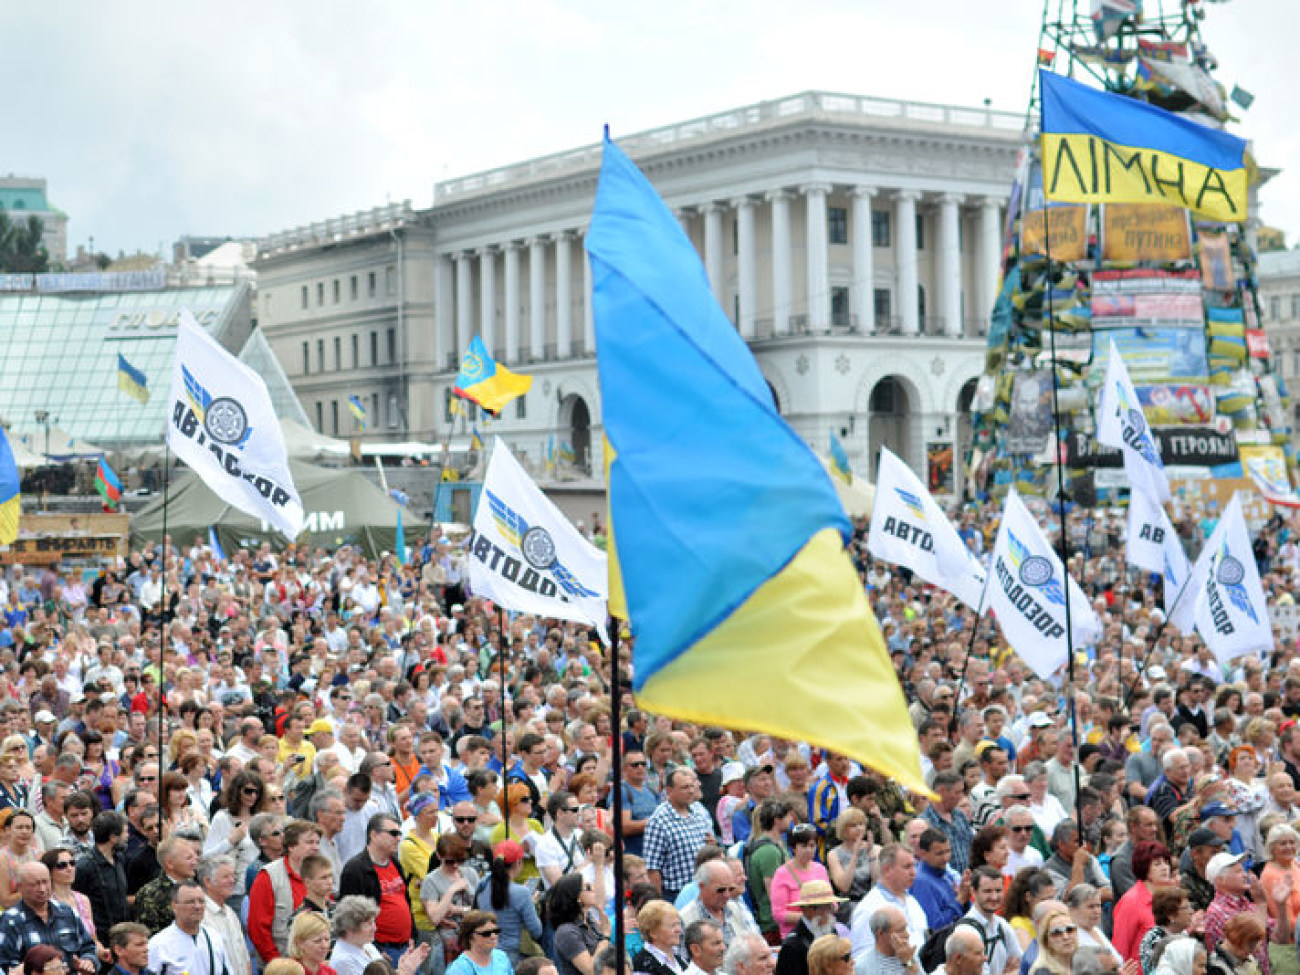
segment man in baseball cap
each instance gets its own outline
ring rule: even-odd
[[[1181,859],[1180,870],[1180,882],[1188,894],[1189,901],[1194,911],[1205,911],[1214,899],[1215,891],[1214,886],[1207,876],[1206,872],[1211,859],[1224,850],[1228,842],[1212,830],[1202,826],[1192,831],[1188,839],[1187,848]]]

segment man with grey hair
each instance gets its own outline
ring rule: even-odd
[[[252,967],[239,917],[230,905],[230,901],[237,903],[242,899],[235,897],[235,861],[229,854],[201,859],[196,872],[196,877],[205,894],[204,925],[219,937],[225,949],[229,975],[251,975]]]
[[[723,968],[727,975],[773,975],[775,964],[772,954],[771,948],[761,936],[753,934],[747,934],[736,939],[728,948],[724,957]]]
[[[1175,812],[1195,799],[1192,784],[1192,762],[1185,749],[1171,747],[1161,758],[1162,774],[1153,785],[1148,794],[1146,804],[1152,808],[1167,826]]]
[[[43,849],[48,850],[61,846],[65,827],[64,814],[64,804],[71,789],[68,783],[52,777],[41,785],[40,792],[43,808],[34,817],[37,837]],[[79,763],[75,756],[67,756],[72,758]]]
[[[336,840],[342,830],[346,817],[346,807],[342,793],[335,789],[329,788],[316,792],[309,805],[309,813],[311,820],[321,828],[322,833],[318,852],[330,860],[333,871],[336,894],[338,881],[341,876],[344,862],[340,854]]]
[[[696,920],[685,927],[684,942],[690,961],[684,975],[713,975],[720,967],[723,961],[726,949],[721,925],[711,920]]]
[[[697,868],[694,878],[699,888],[699,895],[683,907],[680,912],[682,924],[686,927],[698,920],[712,920],[721,927],[725,943],[728,947],[744,934],[760,935],[757,924],[741,899],[744,890],[735,885],[732,871],[721,858],[705,862]]]
[[[921,975],[922,970],[916,955],[916,948],[909,942],[906,916],[894,905],[886,905],[871,915],[869,927],[873,942],[856,960],[854,966],[855,975]]]
[[[801,885],[799,898],[790,905],[800,909],[801,919],[782,942],[776,964],[777,975],[808,975],[807,954],[812,944],[819,937],[836,932],[836,910],[844,899],[837,896],[829,881],[813,880]]]
[[[851,937],[855,960],[867,951],[871,944],[869,925],[871,916],[885,906],[893,906],[901,910],[907,922],[909,935],[913,948],[918,951],[924,943],[928,926],[927,917],[921,905],[909,891],[915,882],[917,870],[913,853],[898,844],[890,843],[883,848],[878,857],[880,875],[876,884],[854,909],[851,924]]]
[[[1014,877],[1018,871],[1027,867],[1041,867],[1044,861],[1043,855],[1031,845],[1036,825],[1029,807],[1017,802],[1006,809],[1003,816],[1003,820],[1009,831],[1009,855],[1003,870],[1004,875]]]
[[[980,933],[968,924],[957,924],[944,942],[945,963],[935,970],[931,975],[981,975],[985,962],[983,941]]]

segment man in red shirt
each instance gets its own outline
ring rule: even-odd
[[[286,855],[270,863],[257,874],[250,889],[247,928],[249,936],[264,964],[287,953],[288,935],[294,910],[302,903],[306,890],[300,874],[301,863],[309,855],[317,853],[322,831],[315,823],[294,819],[284,829],[283,842]]]
[[[401,832],[397,820],[385,813],[376,813],[367,823],[365,849],[349,860],[342,870],[338,896],[361,895],[372,901],[380,908],[373,943],[395,966],[410,945],[415,924],[407,894],[407,879],[396,858]]]

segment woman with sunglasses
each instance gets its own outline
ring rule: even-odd
[[[490,883],[478,885],[475,906],[482,911],[492,911],[500,923],[501,933],[498,947],[507,953],[511,966],[518,965],[523,956],[521,944],[525,937],[531,939],[529,946],[531,951],[542,937],[543,929],[530,890],[518,882],[525,857],[523,847],[515,840],[505,840],[495,845],[490,872]]]
[[[555,928],[553,959],[557,964],[559,975],[603,975],[594,970],[593,960],[597,952],[609,941],[609,919],[601,908],[595,887],[578,873],[570,873],[561,877],[551,888],[547,904],[548,922]]]
[[[815,860],[818,844],[818,836],[815,826],[802,822],[791,829],[789,835],[791,858],[777,868],[772,876],[769,891],[773,919],[777,924],[781,939],[788,936],[802,918],[801,909],[791,906],[800,896],[800,888],[805,884],[815,881],[823,881],[830,885],[830,878],[826,868]]]
[[[202,851],[204,857],[229,854],[235,858],[235,873],[236,881],[232,907],[237,910],[245,892],[244,879],[249,867],[257,860],[259,853],[257,845],[249,835],[249,826],[254,815],[263,811],[265,788],[259,776],[249,770],[242,770],[227,781],[221,797],[221,806],[213,818]]]
[[[96,944],[102,960],[106,953],[97,935],[90,903],[85,895],[73,890],[72,886],[76,875],[76,862],[70,850],[62,847],[56,847],[44,853],[40,859],[49,871],[51,879],[51,899],[59,902],[74,910]]]
[[[1070,975],[1074,956],[1078,948],[1078,927],[1068,912],[1055,907],[1048,910],[1038,923],[1038,941],[1040,948],[1038,959],[1030,970],[1030,975]]]
[[[533,816],[531,793],[527,785],[521,782],[513,782],[506,787],[505,794],[508,820],[492,828],[490,839],[493,848],[507,837],[508,826],[508,837],[520,843],[525,853],[522,870],[519,876],[519,882],[528,885],[530,881],[539,880],[541,876],[534,859],[533,851],[536,838],[545,832],[544,827]]]
[[[809,975],[852,975],[854,968],[851,950],[851,942],[845,938],[831,933],[817,938],[808,949],[807,961]]]
[[[511,975],[513,970],[506,952],[497,947],[501,929],[495,917],[489,912],[473,909],[463,917],[460,924],[458,940],[462,953],[447,969],[447,975]]]

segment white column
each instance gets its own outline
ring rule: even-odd
[[[895,258],[897,289],[896,301],[903,334],[913,335],[919,332],[916,220],[916,202],[921,194],[913,190],[900,190],[895,193]]]
[[[716,301],[725,309],[726,305],[723,292],[724,284],[723,225],[722,206],[711,201],[700,208],[704,218],[704,261],[709,282]]]
[[[480,333],[489,353],[495,357],[497,353],[496,321],[497,313],[496,288],[496,248],[489,246],[480,250],[480,306],[481,322]]]
[[[803,187],[806,205],[807,308],[809,329],[814,333],[830,331],[830,295],[828,261],[827,200],[830,188],[828,184],[809,184]]]
[[[535,237],[528,240],[529,250],[529,358],[533,361],[543,361],[545,353],[545,238]]]
[[[768,192],[765,198],[771,203],[774,335],[789,335],[792,304],[790,227],[789,218],[790,191],[779,189]]]
[[[566,359],[572,356],[573,336],[571,246],[573,235],[568,232],[561,232],[555,235],[556,267],[556,318],[557,358]]]
[[[467,252],[455,255],[456,269],[456,297],[457,301],[456,328],[457,335],[454,347],[458,355],[462,354],[469,344],[474,332],[472,317],[473,311],[472,276],[472,255]]]
[[[754,203],[750,198],[736,198],[731,204],[736,211],[737,227],[737,261],[739,320],[737,324],[742,337],[748,340],[755,338],[755,314],[757,293],[756,278]]]
[[[852,189],[851,237],[853,269],[853,282],[851,294],[852,311],[857,317],[858,328],[867,335],[875,330],[874,313],[874,273],[873,260],[872,209],[873,187],[861,185]]]
[[[978,237],[979,241],[976,275],[976,306],[975,317],[982,322],[989,321],[997,296],[996,292],[1001,260],[1001,238],[1000,201],[991,197],[983,197],[979,205]]]
[[[936,313],[943,318],[944,334],[950,336],[960,336],[963,331],[961,293],[961,274],[959,206],[964,198],[959,194],[946,193],[939,196],[938,247],[936,274]]]
[[[454,331],[454,275],[453,262],[448,254],[440,254],[436,256],[435,275],[436,299],[434,346],[435,372],[440,372],[448,369],[449,356],[455,348]]]
[[[584,245],[581,251],[581,259],[583,271],[584,316],[583,331],[583,349],[584,355],[590,356],[595,354],[596,348],[593,303],[593,277],[590,259],[585,249],[585,233],[584,236]]]
[[[510,242],[504,245],[505,303],[505,354],[507,362],[511,364],[519,362],[521,358],[521,334],[520,257],[520,245],[516,242]]]

